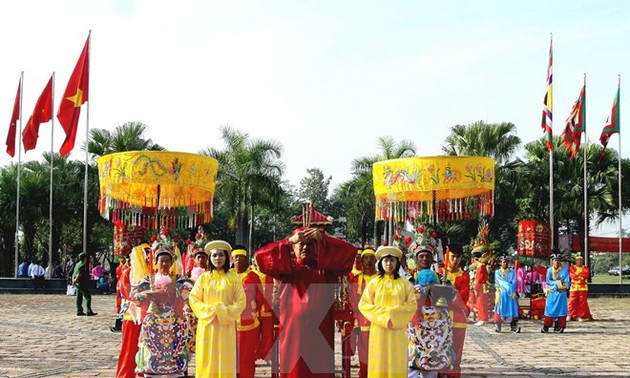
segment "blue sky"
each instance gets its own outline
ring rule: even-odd
[[[624,1],[272,1],[140,1],[24,0],[0,5],[0,50],[3,56],[0,73],[0,133],[5,139],[20,72],[25,71],[23,106],[24,124],[52,72],[56,72],[55,109],[87,36],[92,29],[90,104],[90,128],[112,129],[128,120],[148,124],[151,138],[171,151],[197,152],[206,147],[222,148],[218,127],[227,124],[256,138],[274,139],[283,143],[287,177],[296,187],[308,168],[319,168],[333,177],[333,186],[349,178],[352,159],[376,153],[376,139],[381,136],[413,140],[420,156],[438,155],[451,126],[479,121],[515,123],[519,137],[526,143],[543,136],[540,124],[550,33],[554,35],[554,134],[560,134],[573,102],[577,99],[585,73],[587,82],[587,133],[590,140],[597,141],[614,99],[618,73],[622,79],[621,109],[625,109],[624,80],[630,76],[630,2]],[[41,126],[38,148],[22,155],[22,160],[40,160],[42,151],[51,150],[50,123]],[[58,151],[64,136],[58,121],[54,127],[53,148]],[[76,144],[85,141],[85,105]],[[0,156],[1,166],[13,161],[4,151]],[[83,160],[84,153],[77,147],[70,157]],[[616,149],[618,138],[614,135],[609,145]],[[626,134],[622,135],[622,146],[628,146]]]

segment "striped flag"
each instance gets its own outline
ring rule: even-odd
[[[617,92],[613,102],[611,114],[607,120],[606,124],[603,128],[600,138],[600,141],[603,146],[601,153],[603,156],[604,151],[607,146],[610,136],[615,133],[620,133],[620,108],[619,104],[620,96],[620,80],[619,78]]]
[[[544,104],[542,112],[542,119],[541,126],[545,134],[547,139],[546,143],[548,151],[551,152],[553,147],[552,120],[552,68],[553,64],[552,45],[552,40],[550,40],[549,57],[548,67],[547,72],[547,91],[544,97]]]
[[[570,114],[566,121],[566,126],[562,136],[563,141],[570,153],[570,159],[572,160],[578,154],[581,141],[581,136],[583,132],[585,132],[585,118],[586,107],[585,84],[584,84],[580,92],[580,94],[573,106]]]

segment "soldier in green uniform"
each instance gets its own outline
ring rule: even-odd
[[[77,316],[94,316],[98,313],[93,312],[91,306],[91,295],[89,291],[89,287],[90,275],[89,271],[88,258],[85,252],[83,252],[78,255],[78,261],[74,269],[72,281],[77,289],[76,301],[77,311]],[[86,298],[86,304],[87,314],[83,311],[83,298]]]

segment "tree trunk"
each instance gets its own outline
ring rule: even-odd
[[[0,276],[5,277],[16,277],[17,266],[15,266],[15,228],[14,226],[11,228],[3,228],[2,230],[4,253],[0,254],[0,266],[3,268],[0,272]],[[20,262],[20,258],[18,255],[18,265]]]
[[[383,235],[386,230],[387,225],[387,221],[375,221],[374,230],[375,228],[375,248],[378,248],[378,246],[382,245],[383,241]]]
[[[253,200],[250,206],[249,229],[248,241],[248,245],[247,243],[249,253],[251,254],[253,249],[252,248],[253,239],[254,225],[254,207]]]
[[[52,259],[51,263],[54,268],[54,262],[60,262],[60,256],[59,251],[61,243],[60,242],[61,228],[54,225],[53,224],[52,245],[52,253],[51,255]]]
[[[361,248],[364,249],[366,244],[367,234],[367,224],[368,222],[366,213],[362,215],[361,226]]]
[[[23,225],[24,247],[24,252],[25,256],[24,257],[28,259],[32,259],[36,258],[34,248],[35,228],[34,224],[26,222]]]
[[[235,233],[235,244],[246,246],[248,243],[248,217],[247,210],[240,212],[237,219],[237,223]]]
[[[374,246],[376,249],[379,244],[380,246],[380,238],[378,234],[378,227],[379,221],[374,220],[373,231],[373,238],[375,246]]]

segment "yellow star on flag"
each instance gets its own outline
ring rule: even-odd
[[[77,91],[74,96],[66,97],[67,100],[71,101],[74,105],[74,107],[80,107],[83,103],[83,91],[79,88],[77,88]]]

